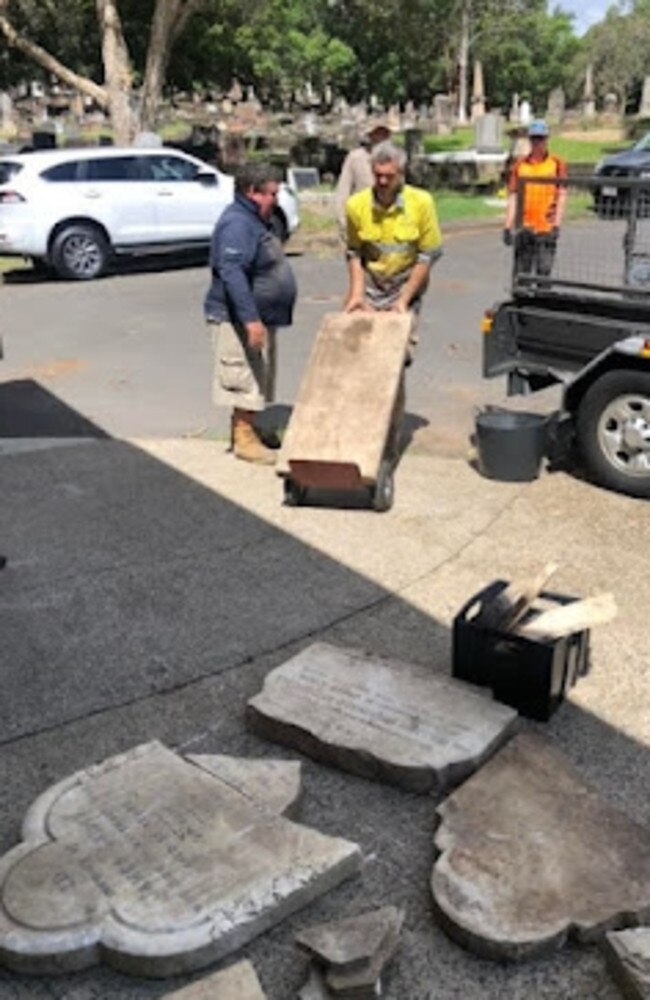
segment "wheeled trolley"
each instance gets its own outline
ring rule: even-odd
[[[403,370],[412,322],[411,315],[391,312],[328,313],[320,327],[284,438],[277,465],[277,473],[283,477],[285,502],[292,505],[304,504],[309,489],[366,490],[373,508],[378,511],[390,510],[394,495],[393,472],[397,456],[398,430],[403,408]]]

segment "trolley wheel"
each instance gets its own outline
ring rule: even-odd
[[[394,491],[393,464],[389,459],[384,458],[381,463],[376,481],[373,487],[370,488],[371,501],[374,510],[378,512],[386,512],[392,508],[394,500]]]
[[[305,502],[307,491],[305,487],[301,486],[294,480],[287,476],[284,480],[284,501],[287,506],[301,506]]]

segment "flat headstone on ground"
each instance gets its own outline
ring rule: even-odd
[[[477,954],[500,959],[523,959],[561,946],[567,938],[588,942],[602,938],[606,927],[638,924],[650,911],[650,831],[600,799],[581,779],[566,758],[543,738],[526,733],[513,740],[437,809],[441,820],[434,842],[441,853],[433,869],[432,892],[440,921],[451,936]]]
[[[225,970],[218,972],[168,995],[162,1000],[265,1000],[265,996],[253,965],[248,961],[242,961]]]
[[[382,946],[391,930],[402,923],[403,915],[396,907],[388,906],[355,916],[320,924],[300,931],[296,936],[296,941],[300,948],[316,960],[342,973],[354,972],[367,967]]]
[[[650,927],[639,927],[639,928],[607,933],[602,946],[609,967],[624,996],[630,1000],[650,1000]]]
[[[86,968],[101,960],[129,974],[160,977],[191,971],[221,959],[359,869],[359,846],[290,822],[268,806],[277,798],[272,793],[261,802],[214,774],[153,741],[77,773],[50,788],[33,803],[23,824],[23,842],[0,858],[0,962],[15,970],[45,974]],[[283,778],[281,800],[286,801],[286,782]]]
[[[262,691],[248,703],[247,718],[255,732],[319,759],[368,778],[385,781],[416,792],[441,791],[468,776],[504,742],[516,726],[517,712],[489,699],[465,683],[433,674],[428,668],[322,643],[315,643],[267,675]]]

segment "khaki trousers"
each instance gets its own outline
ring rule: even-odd
[[[248,345],[246,331],[242,325],[225,322],[208,321],[208,330],[212,345],[214,360],[212,387],[212,401],[217,406],[224,406],[258,412],[263,411],[266,405],[274,400],[277,362],[276,330],[269,327],[266,346],[260,350],[251,349]]]

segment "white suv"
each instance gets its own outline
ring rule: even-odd
[[[234,179],[194,157],[172,148],[96,148],[37,151],[0,157],[0,256],[21,255],[52,267],[60,277],[87,281],[104,273],[112,254],[174,251],[208,247],[215,221],[233,198]],[[299,224],[297,200],[290,188],[282,184],[272,226],[283,241]]]

